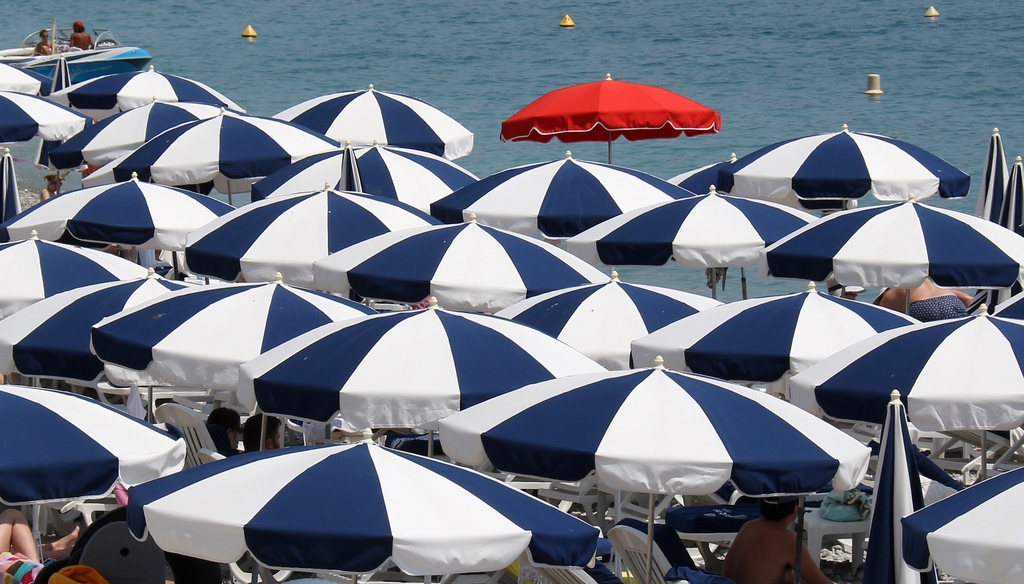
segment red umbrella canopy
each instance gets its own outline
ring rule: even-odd
[[[609,73],[605,80],[558,89],[540,97],[502,123],[501,140],[548,142],[555,136],[562,142],[611,141],[621,136],[631,141],[656,138],[674,138],[684,134],[691,136],[718,132],[721,128],[721,116],[718,112],[670,91],[652,86],[612,80]]]

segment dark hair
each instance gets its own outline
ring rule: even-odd
[[[220,426],[226,430],[233,430],[238,431],[241,427],[241,422],[239,412],[229,408],[221,407],[211,411],[207,419],[207,424]]]
[[[38,34],[41,38],[44,34],[47,35],[49,34],[49,31],[46,29],[41,29]]]
[[[263,414],[256,414],[247,419],[243,428],[243,444],[245,452],[253,452],[260,451],[260,438]],[[267,436],[272,437],[278,432],[280,425],[280,420],[273,416],[267,417]]]
[[[774,522],[782,521],[792,515],[796,507],[797,500],[795,499],[784,502],[780,502],[778,498],[771,497],[759,499],[758,505],[759,511],[764,519]]]

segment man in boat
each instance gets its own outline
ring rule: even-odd
[[[70,38],[70,47],[76,47],[82,50],[89,50],[94,48],[93,40],[89,34],[85,30],[84,24],[80,21],[75,21],[73,24],[73,33]]]
[[[35,45],[34,52],[35,55],[52,55],[52,44],[49,39],[49,31],[45,29],[41,29],[39,32],[40,42]]]

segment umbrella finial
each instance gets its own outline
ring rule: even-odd
[[[806,293],[817,293],[816,286],[815,282],[811,281],[809,281],[807,285]]]
[[[848,133],[849,131],[848,125],[845,122],[842,127],[842,132],[844,132]]]
[[[276,284],[283,284],[283,276],[281,272],[275,272],[274,277],[273,283]]]
[[[477,217],[475,213],[476,212],[471,212],[469,218],[468,222],[472,224],[477,224]]]
[[[131,173],[131,177],[130,179],[131,181],[138,182],[138,175],[136,171],[134,171]]]
[[[618,283],[620,282],[618,272],[613,268],[610,273],[610,283]]]
[[[368,86],[368,91],[374,91],[374,86],[371,82]]]
[[[665,370],[664,361],[663,356],[659,355],[654,358],[654,369]]]
[[[1022,158],[1021,156],[1017,156],[1015,160],[1015,163],[1018,164],[1022,163]],[[5,149],[5,153],[6,152],[9,150]]]
[[[428,307],[426,307],[430,310],[438,310],[438,304],[437,300],[435,296],[430,296],[428,302]]]
[[[150,65],[148,70],[149,72],[153,72],[155,71],[155,67],[152,65]]]
[[[889,405],[896,405],[901,403],[901,395],[898,390],[894,389],[890,395],[890,400]]]
[[[709,190],[708,194],[711,195],[717,195],[717,191],[716,186],[712,184],[712,185],[709,186]]]
[[[567,150],[565,153],[565,159],[568,160],[572,158],[572,154],[570,150]]]
[[[999,135],[999,129],[996,127],[994,127],[992,131],[992,135],[994,136]]]
[[[606,76],[605,80],[608,81],[608,80],[612,80],[612,77],[610,73],[607,73]]]
[[[737,160],[737,156],[735,152],[730,153],[730,157],[729,162],[732,163],[736,162]]]
[[[352,145],[350,140],[345,140],[345,144],[344,145],[346,149],[352,148],[351,147]]]
[[[39,240],[38,234],[37,230],[33,229],[30,233],[30,235],[29,239],[32,240]]]
[[[324,184],[323,191],[327,191],[330,190],[331,186],[329,182],[325,182]]]
[[[378,147],[379,145],[379,143],[377,139],[374,139],[372,142],[372,146],[374,147]]]
[[[223,106],[221,106],[220,109],[219,115],[222,116],[225,114],[226,110],[227,109]]]
[[[9,148],[5,147],[4,148],[4,155],[8,155],[10,152]]]
[[[158,277],[153,267],[149,267],[147,270],[147,277],[148,279],[152,278],[156,278]]]
[[[982,303],[976,311],[975,316],[980,317],[988,317],[989,315],[988,311],[988,307],[986,303]]]
[[[909,193],[908,196],[908,202],[912,203],[916,203],[916,199],[914,194],[913,193]]]
[[[360,444],[373,444],[373,434],[372,430],[367,428],[363,430],[362,436],[362,440],[360,440]]]

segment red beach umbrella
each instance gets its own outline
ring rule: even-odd
[[[609,163],[611,163],[611,142],[621,136],[631,141],[658,138],[675,138],[683,134],[691,136],[718,132],[721,128],[721,116],[718,112],[675,93],[658,87],[612,80],[610,74],[603,81],[581,84],[552,91],[540,97],[502,123],[501,140],[548,142],[556,136],[561,142],[607,141],[609,146]]]

